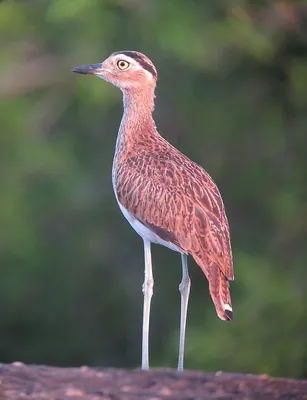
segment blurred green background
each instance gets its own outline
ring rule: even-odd
[[[136,367],[140,366],[143,265],[142,242],[121,215],[112,192],[111,168],[116,136],[122,113],[121,91],[96,78],[79,76],[69,72],[73,66],[101,62],[115,50],[140,50],[153,60],[159,71],[155,117],[160,133],[188,156],[206,168],[218,184],[224,199],[231,228],[236,280],[231,286],[235,318],[231,324],[218,320],[208,293],[207,281],[193,260],[189,261],[192,283],[186,346],[186,368],[194,369],[238,371],[307,378],[307,155],[307,7],[305,2],[169,0],[38,0],[0,2],[0,35],[1,53],[0,76],[0,264],[0,360],[75,366],[86,364],[103,366]],[[176,366],[178,346],[181,266],[179,254],[153,245],[155,288],[152,307],[150,352],[151,366]]]

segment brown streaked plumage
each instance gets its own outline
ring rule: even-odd
[[[231,319],[231,314],[224,311],[220,303],[223,295],[228,299],[225,303],[231,305],[228,287],[228,280],[234,280],[228,224],[222,200],[218,190],[211,178],[204,170],[173,147],[159,135],[151,138],[142,138],[129,154],[129,158],[121,157],[118,161],[115,178],[118,201],[137,219],[164,240],[173,243],[185,252],[191,254],[206,276],[210,285],[210,292],[220,319]]]
[[[151,61],[143,54],[131,51],[115,52],[101,64],[77,67],[73,71],[79,73],[96,75],[120,88],[123,92],[124,112],[117,139],[112,175],[114,189],[117,201],[124,215],[131,225],[144,240],[145,264],[143,332],[142,369],[148,369],[148,338],[150,303],[153,290],[150,243],[158,243],[181,253],[182,257],[183,278],[180,285],[181,299],[180,344],[178,369],[183,370],[183,362],[185,327],[190,284],[187,268],[186,254],[191,254],[209,281],[209,290],[218,315],[223,320],[232,320],[232,310],[229,283],[234,278],[228,221],[221,196],[216,185],[206,171],[175,148],[158,133],[152,115],[154,104],[154,91],[156,86],[157,72]]]

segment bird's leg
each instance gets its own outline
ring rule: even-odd
[[[178,367],[178,371],[183,371],[184,350],[185,338],[186,323],[188,304],[191,284],[190,279],[188,272],[187,254],[181,254],[182,262],[182,280],[179,286],[179,288],[181,295],[181,305],[180,328],[180,333],[179,352]]]
[[[144,296],[143,317],[142,340],[142,370],[149,370],[149,359],[148,355],[149,349],[149,326],[150,310],[151,300],[153,293],[153,287],[154,281],[152,271],[151,247],[149,241],[144,240],[144,247],[145,269],[145,279],[142,288]]]

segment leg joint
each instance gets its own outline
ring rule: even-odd
[[[183,278],[179,286],[179,290],[181,293],[185,292],[190,289],[191,283],[190,277],[188,276],[187,276]]]
[[[142,286],[142,290],[144,295],[146,294],[144,293],[151,293],[152,295],[154,283],[154,279],[151,277],[147,277],[149,278],[145,278],[145,280]]]

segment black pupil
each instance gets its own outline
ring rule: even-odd
[[[123,60],[121,63],[120,61],[120,66],[123,67],[125,66],[125,62]]]

